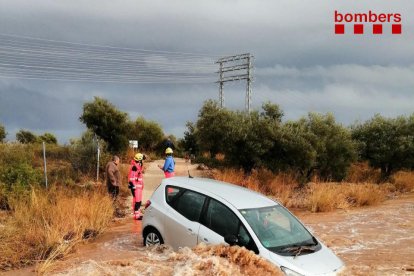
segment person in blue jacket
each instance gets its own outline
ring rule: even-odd
[[[164,171],[164,174],[166,178],[174,177],[175,175],[174,168],[175,170],[175,162],[172,156],[173,152],[173,151],[171,148],[167,148],[165,151],[166,156],[165,161],[163,166],[159,165],[158,166],[160,169]]]

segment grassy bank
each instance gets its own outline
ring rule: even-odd
[[[39,273],[46,269],[50,262],[64,256],[78,243],[83,240],[92,238],[104,231],[113,216],[113,204],[103,191],[90,191],[83,189],[74,190],[63,187],[57,187],[48,190],[32,188],[28,197],[16,197],[9,201],[10,209],[9,214],[3,219],[0,231],[0,269],[5,270],[36,263],[42,264],[38,267]]]
[[[76,244],[85,240],[93,238],[103,232],[115,215],[122,216],[122,205],[115,209],[112,200],[108,197],[104,180],[104,170],[106,163],[111,156],[107,153],[102,153],[100,165],[100,180],[96,182],[96,147],[87,143],[80,142],[69,146],[47,145],[46,155],[47,159],[48,186],[46,190],[43,168],[43,154],[41,145],[35,144],[0,144],[0,271],[36,264],[38,272],[42,273],[47,270],[54,260],[61,258],[71,251]],[[124,164],[119,167],[125,182],[129,166]],[[121,196],[126,196],[130,194],[127,185],[122,185]],[[129,158],[123,157],[124,161]]]
[[[264,169],[254,170],[248,175],[244,174],[243,171],[232,169],[224,169],[222,170],[214,170],[212,176],[214,179],[236,184],[267,195],[276,199],[289,208],[296,208],[305,209],[314,212],[322,212],[331,211],[337,209],[345,209],[356,207],[374,205],[381,203],[388,197],[400,193],[409,192],[414,191],[414,172],[408,172],[402,171],[397,173],[392,176],[389,182],[377,184],[365,182],[366,180],[376,176],[376,172],[357,171],[352,174],[354,182],[321,182],[316,179],[304,185],[300,185],[295,175],[284,173],[276,174]]]

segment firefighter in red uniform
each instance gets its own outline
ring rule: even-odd
[[[128,187],[131,191],[133,197],[132,200],[132,207],[134,214],[134,219],[142,219],[142,214],[140,210],[142,200],[143,186],[144,188],[143,177],[143,165],[144,155],[140,153],[137,153],[134,158],[131,162],[130,171],[129,169],[128,179],[129,183]]]

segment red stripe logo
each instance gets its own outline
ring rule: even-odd
[[[387,33],[396,34],[402,34],[402,17],[400,13],[376,13],[370,10],[366,13],[343,13],[335,10],[334,15],[334,23],[335,21],[334,30],[335,34],[352,34],[359,35],[371,33],[371,34],[378,35]]]

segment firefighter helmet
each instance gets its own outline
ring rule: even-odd
[[[135,161],[139,161],[143,160],[143,154],[142,153],[138,153],[134,156],[134,159]]]

